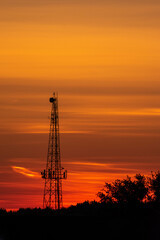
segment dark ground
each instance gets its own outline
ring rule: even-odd
[[[44,240],[60,238],[82,239],[88,238],[112,240],[113,239],[128,239],[160,240],[160,204],[154,203],[142,203],[136,206],[115,204],[105,204],[94,202],[91,203],[85,202],[76,206],[72,206],[66,209],[61,209],[60,211],[56,211],[49,209],[20,209],[16,212],[7,212],[1,209],[0,212],[0,240],[27,240],[31,239],[38,240]]]

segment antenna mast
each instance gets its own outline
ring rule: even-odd
[[[56,210],[62,208],[62,179],[66,179],[67,177],[67,171],[64,171],[62,167],[61,168],[60,147],[59,124],[58,107],[58,97],[53,92],[53,98],[52,96],[49,100],[52,105],[51,110],[50,126],[49,137],[48,149],[47,160],[46,169],[42,172],[41,173],[43,179],[44,177],[45,181],[44,189],[43,204],[43,208],[50,207],[48,208],[53,208]]]

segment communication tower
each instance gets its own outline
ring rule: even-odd
[[[62,206],[62,179],[66,179],[67,177],[67,171],[64,171],[64,168],[61,167],[60,146],[59,126],[58,105],[58,96],[56,96],[54,92],[52,97],[49,100],[52,105],[51,108],[50,128],[49,135],[49,139],[48,148],[47,161],[46,168],[42,173],[41,171],[42,178],[46,179],[45,180],[44,189],[43,204],[43,208],[50,207],[48,208],[53,208],[56,210],[61,208]]]

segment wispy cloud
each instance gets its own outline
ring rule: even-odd
[[[13,171],[14,171],[21,174],[26,176],[29,177],[36,178],[40,178],[40,174],[36,172],[30,170],[26,168],[17,166],[12,166]]]

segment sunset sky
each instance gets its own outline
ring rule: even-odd
[[[44,183],[40,175],[46,164],[49,124],[51,106],[49,99],[54,91],[58,92],[59,98],[59,107],[62,166],[68,170],[68,179],[63,182],[63,203],[64,207],[88,200],[97,200],[96,193],[102,189],[106,181],[133,176],[137,173],[149,174],[160,169],[160,0],[136,0],[132,1],[120,0],[6,0],[0,2],[0,141],[0,208],[15,209],[23,207],[42,207]]]

